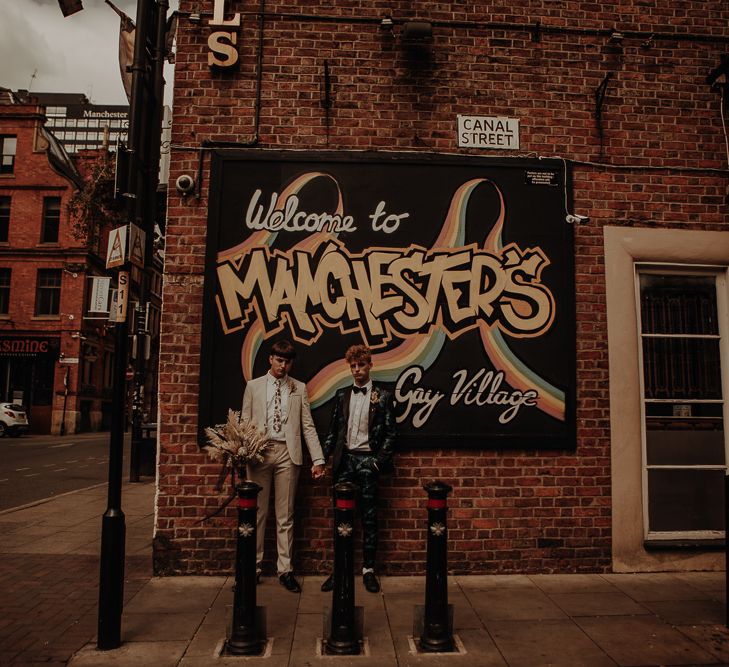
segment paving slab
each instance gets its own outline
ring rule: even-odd
[[[541,590],[547,594],[556,593],[586,593],[599,592],[604,593],[615,592],[615,587],[607,581],[599,574],[544,574],[542,575],[529,575],[529,579]]]
[[[532,585],[528,590],[523,587],[492,589],[487,596],[479,593],[479,589],[471,590],[464,588],[464,592],[474,610],[484,624],[488,627],[488,622],[495,620],[530,620],[567,618],[566,614],[541,591]]]
[[[493,621],[488,624],[489,633],[509,667],[529,667],[553,665],[557,667],[615,667],[616,663],[597,645],[592,641],[570,620],[549,619],[537,621]]]
[[[713,655],[723,664],[729,664],[729,630],[722,624],[720,625],[699,625],[677,626],[677,630],[696,643]]]
[[[489,590],[495,588],[521,588],[534,589],[535,585],[528,575],[497,575],[473,575],[455,576],[449,577],[449,584],[452,580],[456,583],[464,590]]]
[[[454,638],[459,645],[460,651],[449,653],[426,653],[414,651],[414,644],[408,635],[397,634],[393,636],[399,667],[506,667],[507,664],[490,636],[484,629],[467,629],[454,632]]]
[[[641,604],[636,602],[631,597],[621,592],[566,593],[554,593],[549,596],[552,601],[569,616],[597,616],[610,615],[623,616],[628,615],[651,614],[650,610]]]
[[[726,609],[723,603],[716,600],[691,600],[644,602],[645,607],[667,622],[673,625],[718,625],[724,623],[726,616]]]
[[[590,639],[619,665],[624,666],[651,665],[693,665],[716,664],[716,658],[680,632],[651,615],[643,616],[576,618],[575,621]]]
[[[110,651],[100,651],[91,646],[85,647],[71,658],[68,663],[69,667],[106,667],[135,665],[135,667],[176,667],[182,658],[187,644],[186,641],[156,641],[152,642],[132,642]]]
[[[638,602],[651,601],[680,600],[694,600],[711,598],[709,594],[691,585],[671,574],[663,573],[641,573],[637,574],[609,574],[603,575],[606,581],[612,584]]]
[[[134,598],[124,611],[128,613],[168,613],[172,610],[179,612],[203,613],[209,608],[226,580],[225,577],[186,576],[182,577],[152,578]]]

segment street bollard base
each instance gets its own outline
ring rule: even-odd
[[[447,625],[442,626],[431,623],[427,629],[425,626],[425,605],[415,605],[414,609],[413,632],[413,636],[418,638],[417,644],[420,652],[427,653],[445,653],[457,651],[453,637],[453,629],[454,609],[452,604],[447,604]]]
[[[256,606],[255,615],[255,629],[251,636],[245,636],[250,633],[244,632],[242,636],[237,636],[229,623],[228,629],[228,637],[225,641],[222,653],[224,655],[254,655],[259,656],[263,654],[267,645],[266,610],[265,606]]]
[[[364,636],[364,606],[355,605],[354,610],[354,638],[358,641],[362,641]],[[325,607],[323,615],[323,621],[322,636],[325,638],[329,637],[331,633],[331,608]]]

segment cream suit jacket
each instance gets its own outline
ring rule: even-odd
[[[312,461],[323,461],[324,457],[312,417],[305,384],[288,376],[291,389],[286,412],[282,416],[283,431],[289,454],[293,463],[301,466],[303,462],[302,443],[302,433],[311,457]],[[242,416],[248,419],[259,428],[266,431],[267,413],[267,374],[249,382],[245,389],[242,406]]]

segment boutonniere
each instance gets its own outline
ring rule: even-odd
[[[291,381],[289,378],[289,390],[290,394],[291,394],[295,393],[296,389],[296,386],[292,379]]]
[[[371,393],[370,401],[372,405],[378,404],[380,396],[379,391],[375,388],[373,388],[371,392]]]

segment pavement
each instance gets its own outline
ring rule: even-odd
[[[324,610],[331,605],[331,595],[320,592],[321,576],[300,577],[304,591],[299,595],[288,593],[275,578],[265,578],[257,590],[257,603],[265,607],[268,640],[264,657],[220,657],[227,629],[232,617],[232,577],[152,577],[151,566],[154,484],[148,477],[143,483],[124,485],[122,506],[126,516],[127,542],[122,647],[103,652],[96,650],[99,534],[106,503],[106,485],[74,492],[29,506],[0,513],[0,665],[179,667],[243,665],[267,667],[360,667],[423,666],[486,667],[696,665],[729,665],[729,633],[725,626],[725,577],[723,572],[612,574],[449,576],[449,602],[454,606],[454,634],[459,651],[449,654],[421,654],[412,638],[414,607],[424,602],[424,577],[383,577],[381,594],[366,593],[357,576],[356,603],[364,608],[364,654],[356,657],[330,657],[321,653]]]

